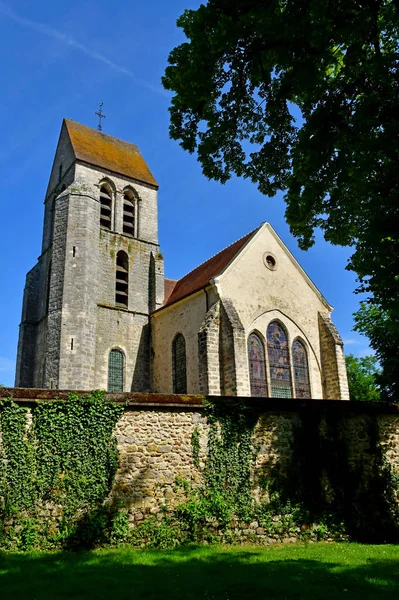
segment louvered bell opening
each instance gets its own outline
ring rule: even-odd
[[[123,292],[118,292],[117,290],[115,297],[115,303],[118,305],[126,307],[128,306],[128,297],[127,293]]]
[[[127,279],[125,276],[125,278],[121,276],[121,277],[117,274],[116,280],[116,284],[120,284],[127,285]]]
[[[107,229],[111,229],[111,217],[107,214],[105,214],[101,213],[100,219],[100,223],[102,227]]]
[[[127,297],[127,282],[125,281],[116,280],[116,291],[125,294]]]
[[[110,196],[105,192],[100,193],[100,201],[101,205],[100,214],[100,222],[101,226],[107,229],[111,229],[111,224],[112,200]]]
[[[123,216],[123,233],[124,233],[133,237],[134,235],[134,204],[130,200],[125,197]]]
[[[128,306],[128,263],[127,256],[122,252],[117,255],[116,275],[115,286],[115,304],[126,307]]]
[[[118,266],[117,265],[116,274],[116,279],[117,283],[119,281],[127,284],[128,282],[128,273],[126,269],[122,267]]]

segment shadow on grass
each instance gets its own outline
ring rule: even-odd
[[[316,544],[308,547],[304,546],[265,549],[227,550],[215,548],[190,549],[165,552],[140,552],[125,548],[109,551],[72,553],[64,552],[44,554],[0,554],[0,598],[8,599],[45,600],[63,598],[107,600],[114,597],[120,600],[163,600],[171,598],[178,600],[217,599],[229,600],[276,599],[335,599],[342,596],[348,599],[395,599],[399,597],[399,547],[362,547],[359,556],[351,545],[334,545],[335,549]]]

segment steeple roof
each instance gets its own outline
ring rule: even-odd
[[[158,187],[157,183],[139,150],[137,146],[88,127],[71,120],[64,119],[64,124],[66,128],[76,159],[108,170],[153,186]]]

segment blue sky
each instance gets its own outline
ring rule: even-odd
[[[0,152],[2,230],[0,237],[0,383],[13,386],[18,333],[25,276],[40,254],[44,196],[62,120],[66,117],[95,128],[98,123],[94,113],[103,101],[105,132],[138,145],[160,185],[159,200],[160,243],[165,259],[165,273],[167,277],[178,278],[264,221],[269,221],[323,294],[334,307],[333,318],[346,344],[346,351],[361,356],[369,353],[367,340],[352,331],[353,321],[352,314],[358,307],[359,297],[352,293],[356,286],[355,275],[344,269],[351,251],[327,243],[318,235],[316,246],[307,252],[300,251],[284,220],[284,204],[281,195],[271,199],[262,196],[251,182],[234,179],[224,185],[206,180],[195,157],[184,152],[168,135],[168,110],[170,94],[163,90],[160,82],[170,50],[183,40],[183,34],[176,26],[176,19],[187,8],[197,8],[200,3],[192,0],[148,0],[144,2],[92,0],[71,0],[67,2],[15,0],[6,4],[0,0],[0,51],[2,58],[2,92],[0,102],[2,141]]]

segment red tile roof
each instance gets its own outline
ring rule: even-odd
[[[258,230],[259,227],[229,246],[202,264],[175,283],[173,290],[168,299],[165,293],[165,301],[163,307],[169,306],[182,299],[196,292],[205,287],[209,284],[210,280],[220,274],[229,264]]]
[[[97,166],[145,183],[158,187],[157,183],[149,169],[137,146],[108,135],[85,126],[73,121],[65,119],[64,121],[76,158],[87,163]]]
[[[164,304],[166,304],[176,285],[177,281],[178,280],[174,280],[165,278],[164,281]]]

